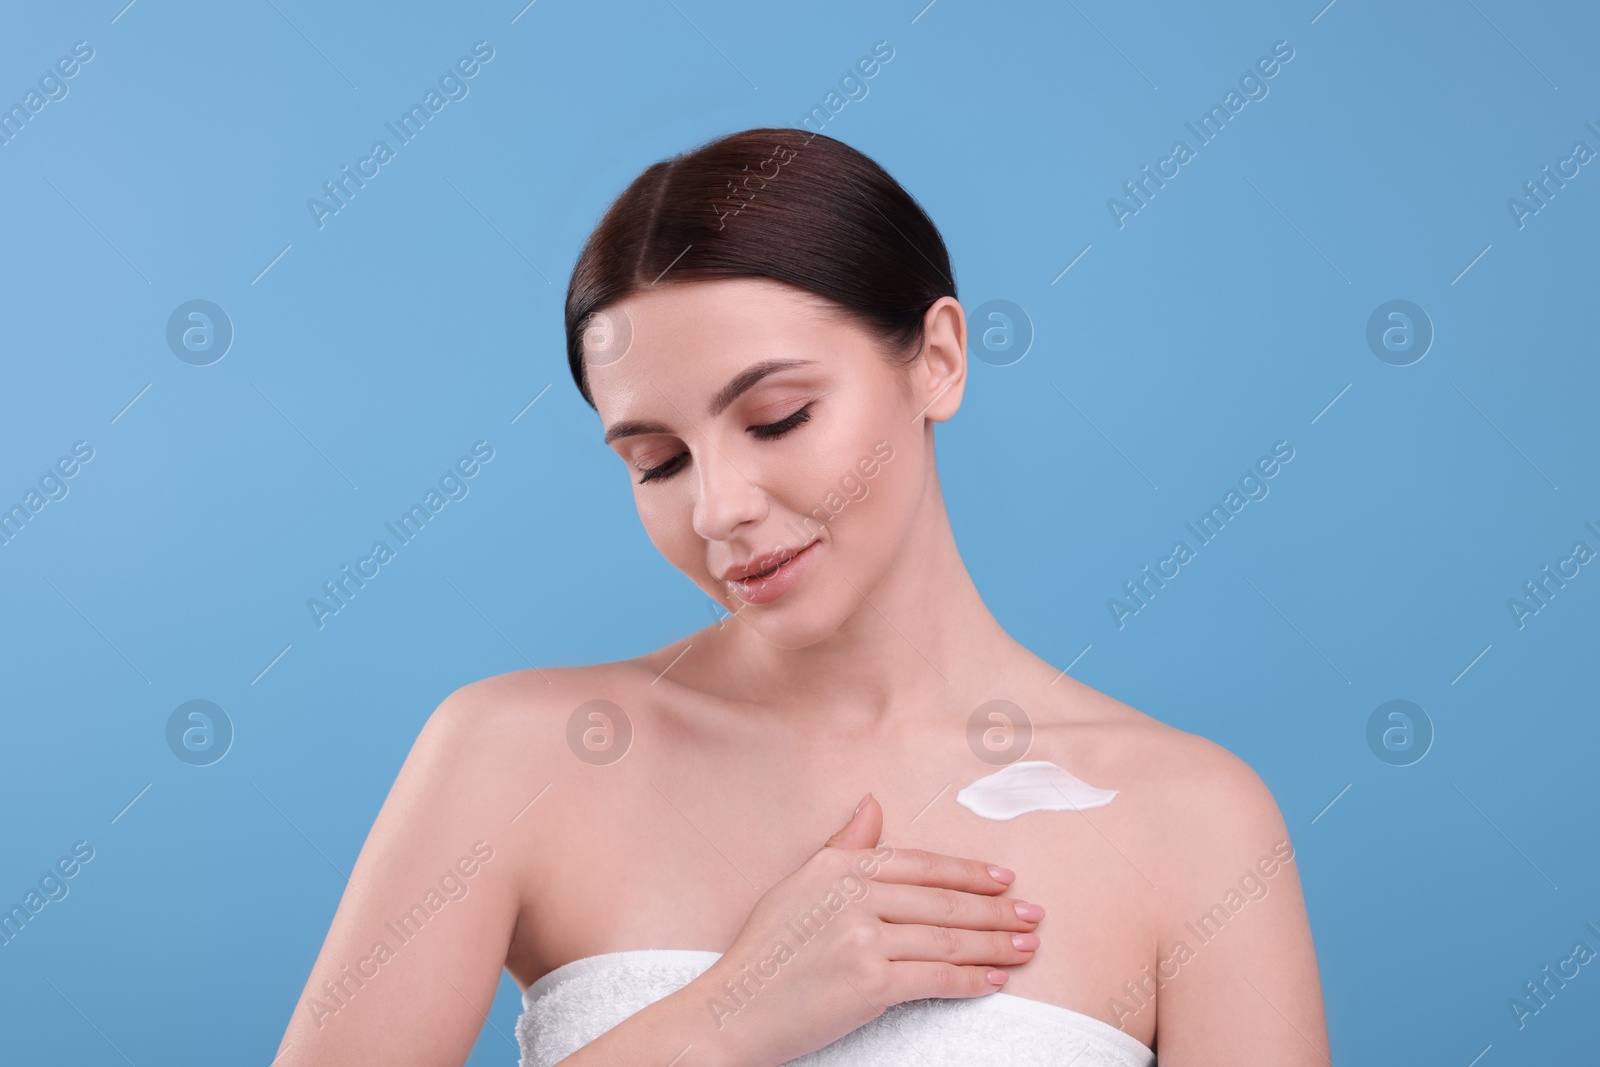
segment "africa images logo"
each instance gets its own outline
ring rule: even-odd
[[[433,116],[441,113],[449,102],[465,100],[471,90],[468,83],[496,54],[487,41],[478,41],[473,46],[471,56],[461,56],[453,67],[446,70],[437,80],[438,89],[429,87],[420,103],[413,103],[395,122],[386,122],[385,126],[396,139],[395,148],[383,140],[375,140],[368,155],[358,160],[353,173],[349,164],[343,164],[338,181],[325,181],[323,186],[327,201],[314,197],[308,198],[307,206],[318,229],[325,227],[327,217],[338,214],[367,182],[381,174],[381,167],[397,157],[397,148],[410,143],[422,131]]]

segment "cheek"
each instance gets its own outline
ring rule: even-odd
[[[920,472],[908,442],[893,441],[886,432],[868,437],[852,446],[847,459],[841,458],[829,485],[832,495],[829,500],[838,513],[834,521],[842,537],[863,548],[874,544],[880,553],[892,553],[903,540],[918,505]],[[880,457],[889,450],[874,451],[874,445],[888,439],[894,448],[887,463]],[[870,477],[861,467],[862,460],[869,460]]]
[[[881,526],[880,537],[898,543],[904,536],[917,508],[917,486],[913,479],[915,469],[905,454],[897,451],[895,459],[886,465],[881,465],[877,475],[866,482],[871,492],[861,507],[874,513],[873,523]]]
[[[829,505],[837,505],[834,494],[838,494],[841,474],[847,469],[847,460],[835,455],[832,449],[825,451],[818,449],[800,458],[783,479],[789,486],[782,496],[796,512],[803,515],[821,508],[826,515]]]
[[[864,479],[871,488],[871,494],[865,504],[869,509],[876,501],[881,508],[885,521],[902,527],[914,521],[913,517],[921,506],[926,489],[926,479],[932,459],[926,450],[927,444],[920,434],[903,432],[893,436],[886,433],[875,438],[868,451],[880,441],[888,441],[887,445],[872,454],[877,463],[877,473],[872,479]]]
[[[696,537],[693,530],[691,504],[685,499],[680,499],[670,491],[649,493],[635,490],[636,506],[641,522],[648,537],[659,553],[670,562],[682,569],[686,569],[686,561],[693,553],[693,547]]]

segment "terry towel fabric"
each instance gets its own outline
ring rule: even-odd
[[[1001,992],[974,998],[930,998],[895,1004],[869,1023],[825,1046],[788,1062],[796,1067],[965,1067],[976,1062],[1026,1067],[1156,1067],[1155,1054],[1140,1041],[1104,1021],[1058,1006]],[[640,1010],[682,988],[712,965],[722,954],[710,950],[644,949],[613,952],[582,958],[552,970],[525,989],[516,1031],[521,1051],[520,1067],[550,1067]]]

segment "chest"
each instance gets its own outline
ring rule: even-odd
[[[954,801],[958,790],[987,771],[955,757],[840,766],[841,773],[819,774],[816,766],[700,767],[691,759],[636,766],[601,783],[587,797],[571,791],[535,865],[566,874],[548,880],[528,899],[507,966],[523,986],[560,964],[600,953],[641,948],[697,948],[721,951],[732,941],[762,893],[795,869],[845,823],[867,784],[884,808],[882,843],[998,863],[1018,873],[1006,896],[1040,904],[1047,914],[1036,930],[1043,943],[1028,963],[1011,968],[1005,992],[1089,1014],[1151,1045],[1155,1026],[1155,1004],[1128,994],[1157,964],[1153,885],[1139,867],[1149,825],[1123,793],[1103,808],[1080,811],[1034,811],[1003,821],[983,818]]]

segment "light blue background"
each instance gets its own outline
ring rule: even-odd
[[[95,456],[0,554],[4,832],[0,903],[12,904],[74,840],[90,840],[97,855],[0,955],[6,1062],[269,1063],[366,833],[419,727],[444,695],[470,680],[513,669],[631,657],[712,621],[707,601],[644,538],[624,476],[565,369],[560,304],[579,245],[610,200],[647,164],[738,128],[796,125],[880,39],[895,56],[824,129],[880,161],[927,209],[949,242],[963,304],[1015,301],[1036,333],[1026,358],[1003,368],[975,359],[964,409],[937,433],[941,475],[964,556],[991,608],[1017,638],[1079,679],[1244,757],[1274,790],[1298,850],[1338,1063],[1566,1063],[1600,1048],[1600,965],[1590,965],[1519,1031],[1506,1002],[1600,923],[1595,787],[1600,566],[1589,565],[1519,630],[1506,601],[1600,524],[1595,418],[1600,163],[1590,163],[1519,229],[1506,202],[1581,139],[1600,150],[1599,14],[1588,4],[1466,0],[1206,5],[898,3],[316,4],[295,0],[220,5],[117,1],[9,7],[0,39],[0,103],[16,102],[79,39],[96,54],[1,152],[0,504],[11,505],[79,439]],[[320,631],[305,604],[480,438],[496,455],[455,502]],[[1106,601],[1282,439],[1296,456],[1197,558],[1119,630]],[[322,229],[305,205],[479,39],[495,58]],[[1295,56],[1139,213],[1117,228],[1106,201],[1157,159],[1278,40]],[[237,733],[225,759],[200,769],[175,759],[163,732],[174,707],[199,697],[224,707]],[[164,341],[172,310],[196,297],[220,304],[237,332],[227,357],[205,368],[179,361]],[[1391,298],[1419,303],[1437,332],[1425,359],[1396,368],[1366,346],[1367,317]],[[1437,733],[1420,763],[1391,767],[1368,749],[1367,718],[1391,698],[1417,702]],[[506,978],[471,1063],[514,1063],[515,984]]]

